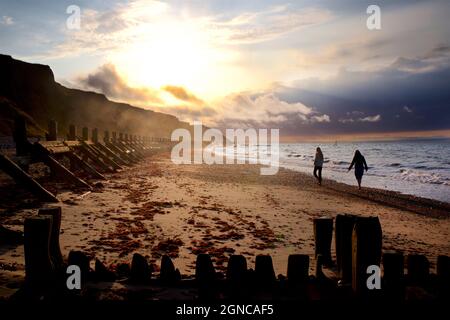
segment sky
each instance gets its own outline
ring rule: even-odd
[[[66,86],[103,93],[111,100],[125,102],[144,108],[173,114],[186,121],[199,120],[210,127],[227,128],[278,128],[285,140],[300,140],[377,139],[381,138],[450,136],[450,1],[417,0],[379,1],[351,0],[281,1],[274,0],[220,1],[153,1],[143,0],[121,1],[0,1],[0,52],[28,62],[47,64],[52,68],[57,81]],[[366,11],[371,4],[380,8],[380,29],[370,30],[366,22],[374,16]],[[73,5],[80,9],[79,27]]]

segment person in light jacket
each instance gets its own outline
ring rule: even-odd
[[[314,162],[314,169],[313,173],[314,177],[318,180],[318,184],[321,185],[322,181],[322,170],[324,159],[323,154],[320,148],[321,147],[317,147]]]

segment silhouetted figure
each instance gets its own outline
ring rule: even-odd
[[[364,157],[360,152],[359,150],[356,150],[351,164],[347,171],[351,170],[354,165],[355,167],[355,176],[358,183],[359,190],[361,190],[361,182],[364,172],[364,168],[367,173],[368,167],[366,161]]]
[[[324,160],[322,151],[321,151],[320,147],[317,147],[314,162],[314,169],[313,173],[314,177],[318,180],[319,185],[321,185],[322,179],[322,169]]]

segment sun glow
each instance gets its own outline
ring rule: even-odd
[[[216,47],[211,40],[209,33],[191,21],[175,21],[171,20],[142,25],[135,31],[135,39],[132,43],[124,44],[123,49],[113,54],[110,58],[118,68],[119,72],[126,78],[130,85],[160,88],[166,85],[173,85],[182,86],[205,98],[210,99],[228,90],[234,90],[233,82],[229,82],[233,69],[229,65],[235,57],[231,51]]]

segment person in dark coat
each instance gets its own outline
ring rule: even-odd
[[[348,169],[349,172],[353,167],[354,165],[355,169],[355,176],[358,183],[358,187],[360,191],[361,189],[361,183],[364,172],[364,169],[367,173],[368,167],[366,161],[364,157],[360,152],[359,150],[356,150],[352,161],[350,166]]]
[[[314,162],[314,168],[313,173],[314,177],[318,180],[318,184],[321,185],[322,181],[322,169],[324,161],[323,153],[322,152],[320,148],[321,147],[317,147]]]

